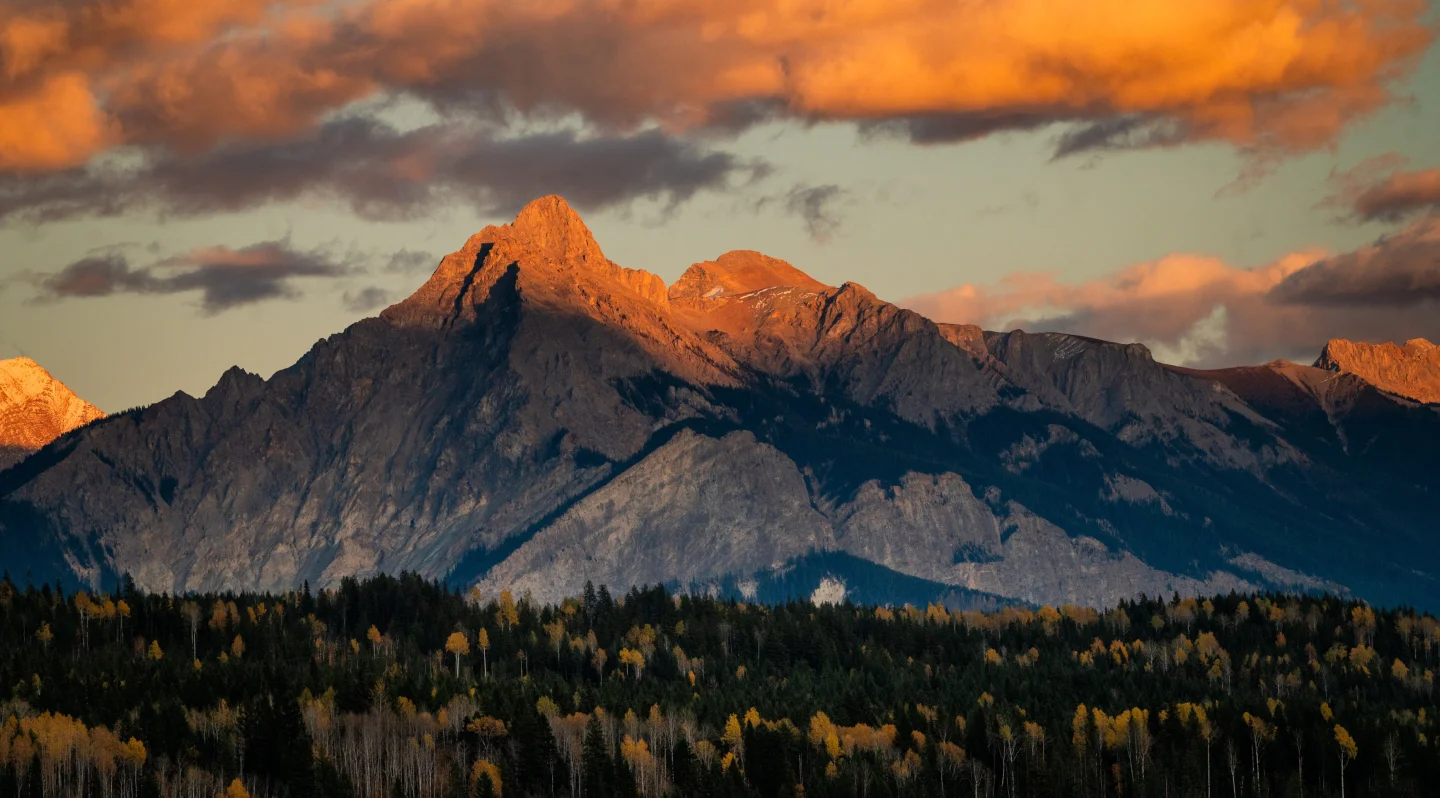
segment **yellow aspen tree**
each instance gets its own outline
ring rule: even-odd
[[[163,659],[164,653],[158,642],[152,640],[148,649],[148,659],[157,661]]]
[[[477,645],[480,649],[482,653],[482,675],[488,679],[488,650],[490,647],[490,641],[488,631],[482,627],[479,631],[477,637]]]
[[[737,747],[740,743],[742,739],[742,730],[739,718],[736,714],[731,714],[726,722],[724,732],[720,741],[733,748]]]
[[[454,655],[454,667],[455,677],[458,678],[459,674],[459,660],[462,655],[468,655],[470,651],[469,643],[466,636],[463,632],[457,631],[451,634],[447,639],[445,646],[445,650]]]
[[[554,651],[557,659],[557,667],[560,661],[560,656],[566,633],[566,628],[564,622],[557,619],[550,624],[546,624],[543,628]]]
[[[226,789],[224,798],[250,798],[249,793],[238,778],[235,778]]]
[[[518,623],[519,617],[517,608],[513,596],[509,590],[502,590],[499,597],[497,613],[496,614],[497,622],[504,631],[508,631],[510,627]]]
[[[246,649],[242,636],[237,634],[232,642],[230,650],[232,657],[241,659]]]
[[[1344,798],[1345,790],[1344,774],[1348,765],[1358,754],[1358,746],[1351,735],[1343,726],[1336,724],[1334,728],[1334,735],[1339,748],[1339,756],[1341,775],[1340,784],[1342,798]]]
[[[944,795],[944,779],[947,774],[954,778],[958,778],[965,766],[966,754],[965,750],[957,744],[947,741],[943,741],[937,744],[938,761],[941,780],[941,791]]]

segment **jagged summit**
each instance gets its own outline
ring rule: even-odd
[[[481,235],[494,230],[490,240],[504,240],[556,261],[573,264],[608,263],[592,233],[575,210],[562,197],[550,195],[532,201],[523,208],[512,224],[488,228]]]
[[[1402,347],[1392,342],[1375,344],[1338,339],[1328,341],[1314,365],[1328,371],[1354,374],[1384,391],[1425,403],[1440,403],[1440,349],[1426,339],[1418,338],[1407,341]]]
[[[691,266],[669,290],[670,299],[712,299],[736,295],[769,288],[788,287],[817,292],[830,288],[786,262],[754,251],[738,250],[725,253],[715,260],[698,263]]]
[[[593,235],[575,210],[562,197],[551,195],[529,202],[510,224],[488,226],[470,238],[462,249],[445,257],[429,280],[409,298],[383,312],[381,317],[403,326],[443,326],[474,317],[474,308],[488,297],[490,289],[512,266],[526,274],[525,282],[534,294],[544,294],[561,301],[586,292],[580,286],[603,291],[622,290],[654,304],[667,303],[664,281],[645,271],[622,268],[605,257]]]
[[[61,435],[105,416],[102,411],[81,399],[28,356],[0,361],[0,469],[7,467],[28,453],[42,447]]]

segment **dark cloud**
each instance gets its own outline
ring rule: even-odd
[[[384,268],[385,272],[406,274],[429,270],[433,270],[438,262],[438,258],[426,251],[414,251],[407,249],[401,249],[390,256]]]
[[[286,240],[259,243],[238,249],[212,247],[194,250],[141,268],[133,267],[125,255],[117,253],[88,257],[70,264],[53,274],[35,279],[41,300],[102,297],[125,293],[144,294],[199,294],[201,309],[208,314],[215,314],[240,306],[271,299],[295,297],[297,293],[291,282],[297,278],[335,278],[349,274],[348,270],[332,262],[320,251],[302,251],[291,248]]]
[[[1088,123],[1071,129],[1060,136],[1054,154],[1055,159],[1097,151],[1141,149],[1175,145],[1185,142],[1191,135],[1185,126],[1173,120],[1139,115],[1130,115]]]
[[[645,198],[672,207],[705,190],[724,190],[733,183],[768,175],[769,166],[671,137],[656,129],[618,136],[585,136],[572,130],[506,136],[497,127],[474,121],[450,122],[404,131],[372,118],[350,117],[329,122],[307,139],[285,143],[225,146],[194,157],[153,149],[139,164],[103,163],[57,173],[0,177],[0,221],[37,222],[148,211],[163,217],[200,215],[253,208],[270,202],[309,199],[346,203],[363,219],[404,221],[461,202],[486,215],[511,215],[536,196],[555,192],[586,211],[623,205]]]
[[[1440,210],[1440,168],[1399,171],[1409,160],[1396,152],[1365,159],[1349,171],[1332,170],[1330,181],[1335,192],[1320,203],[1320,207],[1341,208],[1352,220],[1394,222],[1425,212]]]
[[[837,205],[844,202],[848,196],[847,192],[835,183],[817,186],[797,186],[789,192],[785,199],[785,206],[788,211],[798,216],[803,220],[812,239],[822,243],[829,241],[842,222]]]
[[[348,310],[359,313],[365,313],[388,305],[391,301],[391,296],[389,292],[377,286],[369,286],[355,292],[346,292],[342,298],[344,307]]]
[[[778,208],[802,221],[810,237],[818,243],[827,243],[838,230],[843,221],[840,207],[851,202],[851,192],[835,184],[812,185],[799,182],[786,191],[762,196],[751,203],[752,210],[759,213],[769,208]]]
[[[1056,108],[1048,112],[1018,112],[998,113],[986,112],[918,114],[894,119],[863,122],[860,126],[861,134],[868,138],[881,136],[898,137],[915,144],[928,145],[957,143],[982,138],[999,132],[1036,130],[1062,120],[1066,115],[1065,110]]]
[[[1433,216],[1364,248],[1321,260],[1289,275],[1270,291],[1269,298],[1279,303],[1325,307],[1363,307],[1386,308],[1411,307],[1440,299],[1440,216]]]

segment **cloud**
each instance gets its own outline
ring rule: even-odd
[[[388,305],[392,299],[389,292],[377,286],[368,286],[356,292],[345,292],[342,298],[343,306],[352,312],[363,313]]]
[[[771,206],[778,206],[788,213],[801,219],[811,239],[822,244],[829,242],[842,224],[842,218],[839,206],[850,203],[851,199],[849,191],[835,184],[812,185],[798,182],[788,190],[781,193],[762,196],[753,202],[753,208],[757,213]]]
[[[207,314],[215,314],[240,306],[278,298],[292,298],[298,294],[291,282],[298,278],[333,278],[348,275],[348,270],[336,264],[320,251],[301,251],[291,248],[287,240],[261,242],[238,249],[217,246],[197,249],[140,268],[133,267],[126,255],[115,252],[88,257],[71,263],[53,274],[34,277],[42,301],[104,297],[120,294],[199,294],[200,308]]]
[[[459,202],[485,214],[511,215],[537,194],[560,193],[581,209],[602,209],[646,198],[672,207],[704,190],[715,190],[768,173],[766,165],[674,138],[655,128],[613,136],[585,136],[571,129],[507,136],[493,126],[474,122],[449,122],[403,131],[371,117],[348,117],[328,122],[306,138],[278,144],[231,144],[195,156],[156,151],[138,161],[117,159],[55,173],[0,177],[0,221],[37,222],[148,211],[163,216],[188,216],[246,209],[274,201],[340,201],[362,217],[374,220],[412,219]]]
[[[1354,252],[1331,255],[1318,251],[1294,253],[1254,269],[1239,268],[1209,256],[1177,254],[1129,267],[1081,284],[1061,283],[1051,273],[1019,272],[988,286],[966,285],[938,293],[913,297],[902,303],[937,321],[976,323],[988,328],[1060,331],[1110,340],[1143,342],[1163,361],[1206,367],[1264,362],[1279,358],[1310,362],[1330,338],[1379,341],[1440,337],[1440,217],[1431,217]]]
[[[136,68],[170,57],[180,57],[212,46],[229,28],[251,28],[265,19],[267,7],[284,7],[269,0],[216,0],[199,3],[188,0],[67,0],[63,2],[37,2],[33,0],[0,0],[0,120],[0,170],[48,170],[79,165],[91,156],[130,137],[114,110],[107,105],[113,89],[134,78]]]
[[[659,125],[670,131],[729,134],[760,121],[845,122],[901,132],[915,142],[951,141],[1063,123],[1058,153],[1217,140],[1260,158],[1326,146],[1348,125],[1394,100],[1390,85],[1409,74],[1432,39],[1424,0],[1000,0],[966,4],[945,0],[797,0],[781,4],[765,0],[541,0],[364,0],[344,5],[258,0],[68,0],[64,3],[0,0],[0,113],[20,108],[30,125],[0,137],[0,168],[13,171],[69,169],[119,144],[194,155],[237,144],[286,142],[310,134],[336,113],[373,97],[418,97],[447,118],[547,120],[573,115],[608,137]]]
[[[1322,207],[1343,207],[1355,220],[1395,222],[1420,212],[1440,210],[1440,168],[1398,172],[1409,160],[1395,152],[1365,160],[1349,171],[1333,171],[1330,180],[1336,191],[1321,203]]]
[[[1279,303],[1320,307],[1367,307],[1379,309],[1410,308],[1440,301],[1440,214],[1421,221],[1372,245],[1321,261],[1287,276],[1269,292],[1269,297]]]
[[[414,251],[407,249],[401,249],[390,256],[384,268],[385,272],[406,274],[435,269],[439,259],[427,251]]]

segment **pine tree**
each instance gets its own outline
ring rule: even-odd
[[[611,757],[605,742],[605,736],[598,715],[592,715],[587,725],[583,746],[582,762],[584,795],[588,798],[610,798],[613,794],[613,767]]]

